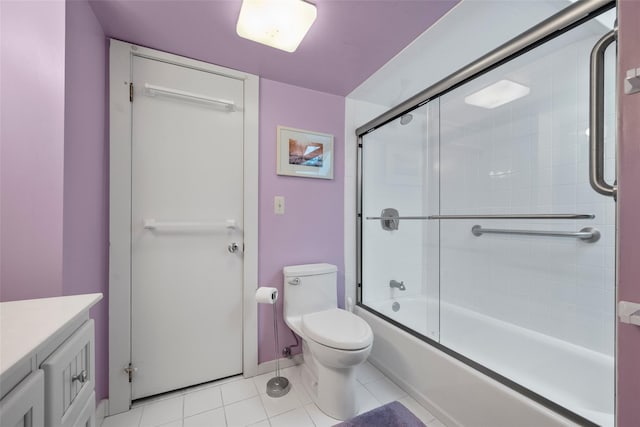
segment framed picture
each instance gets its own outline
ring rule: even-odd
[[[277,127],[277,174],[310,178],[333,179],[333,135],[281,126]]]

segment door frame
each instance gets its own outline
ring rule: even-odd
[[[130,364],[131,350],[131,157],[132,104],[129,99],[129,85],[132,75],[133,57],[142,57],[216,74],[243,81],[244,86],[243,185],[243,232],[244,248],[243,271],[243,364],[243,376],[248,377],[256,376],[258,369],[257,307],[254,296],[257,284],[258,256],[258,161],[259,77],[254,75],[159,51],[116,40],[110,38],[109,61],[110,164],[109,169],[109,343],[109,415],[130,410],[132,394],[128,376],[124,370]]]

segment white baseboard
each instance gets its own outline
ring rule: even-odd
[[[96,426],[99,427],[101,426],[104,420],[108,413],[108,399],[102,399],[98,404],[96,408],[96,412],[95,416]]]
[[[282,369],[292,366],[302,364],[303,360],[302,354],[296,354],[291,359],[285,358],[281,358],[279,361],[281,370]],[[260,375],[274,371],[275,371],[276,367],[276,360],[265,362],[258,365],[257,375]]]

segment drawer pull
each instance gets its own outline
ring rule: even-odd
[[[83,384],[87,381],[88,377],[87,372],[86,370],[82,370],[79,374],[73,375],[71,378],[72,382],[77,381],[78,381],[82,384]]]

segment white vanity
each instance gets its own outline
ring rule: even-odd
[[[0,426],[8,427],[95,427],[94,359],[94,329],[93,320],[89,318],[89,309],[102,299],[102,294],[81,295],[0,303]]]

